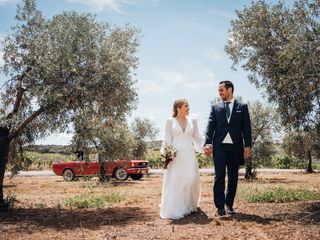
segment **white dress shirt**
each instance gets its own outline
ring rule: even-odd
[[[226,117],[229,124],[231,118],[233,106],[234,104],[234,100],[233,98],[229,101],[227,102],[231,102],[227,105],[229,107],[230,111],[229,119],[226,115]],[[227,144],[233,144],[233,142],[229,133],[230,132],[228,132],[222,143]],[[223,103],[226,104],[226,102]]]

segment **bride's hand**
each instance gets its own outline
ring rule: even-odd
[[[206,144],[203,149],[203,150],[205,154],[205,155],[210,156],[211,156],[212,152],[213,152],[212,145],[210,144]]]

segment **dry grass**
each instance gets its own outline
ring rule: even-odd
[[[252,182],[240,179],[235,207],[238,214],[221,218],[215,217],[215,211],[212,201],[212,176],[201,176],[202,186],[202,197],[200,206],[197,213],[192,214],[183,219],[173,221],[160,219],[158,215],[161,192],[162,176],[144,178],[140,181],[110,182],[101,185],[96,178],[89,181],[66,182],[60,177],[17,177],[12,180],[5,178],[5,194],[14,193],[18,201],[12,211],[1,213],[0,218],[0,239],[249,239],[320,239],[320,201],[313,201],[277,204],[273,203],[249,203],[244,199],[248,192],[258,189],[262,190],[277,187],[295,189],[307,189],[311,191],[320,189],[319,174],[292,174],[283,173],[279,174],[260,174],[258,181]],[[122,196],[121,201],[108,204],[102,209],[95,208],[81,209],[71,208],[65,205],[65,200],[82,194],[97,195],[107,194],[111,192],[117,193]]]

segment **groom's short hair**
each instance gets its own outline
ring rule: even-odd
[[[234,91],[234,86],[232,82],[228,80],[223,80],[225,81],[222,81],[218,84],[221,85],[219,84],[224,84],[226,88],[227,89],[231,87],[232,89],[232,94]]]

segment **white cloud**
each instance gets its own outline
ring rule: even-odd
[[[62,133],[61,134],[57,134],[53,135],[50,136],[45,139],[37,141],[36,144],[41,145],[48,145],[52,144],[57,145],[69,145],[73,135],[72,134]]]
[[[214,73],[210,69],[203,65],[197,62],[190,62],[188,63],[184,63],[175,69],[176,70],[170,68],[154,66],[147,67],[142,70],[138,84],[139,92],[142,94],[155,94],[172,92],[177,90],[188,91],[196,91],[205,89],[209,87],[214,86],[215,82],[215,77]]]
[[[3,5],[4,5],[11,2],[16,2],[16,0],[0,0],[0,6]]]
[[[92,10],[96,11],[100,11],[104,9],[108,9],[118,13],[120,14],[124,14],[125,12],[121,9],[122,5],[127,4],[134,4],[138,1],[136,0],[65,0],[68,2],[75,3],[79,4],[86,5],[92,8]]]
[[[93,9],[97,11],[100,11],[106,8],[109,9],[110,9],[118,13],[122,13],[120,9],[121,0],[89,0],[91,1],[85,0],[67,0],[67,2],[75,3],[80,4],[87,5],[91,7]]]
[[[207,34],[219,37],[225,37],[225,33],[223,32],[215,31],[213,27],[197,23],[193,22],[186,22],[185,24],[190,28],[191,28],[196,31]]]
[[[85,5],[89,6],[94,11],[101,11],[104,9],[108,9],[117,13],[121,14],[125,14],[125,11],[122,9],[123,5],[130,4],[130,5],[134,5],[142,2],[140,1],[142,0],[65,0],[68,2]],[[154,6],[158,5],[160,0],[151,0],[151,2]],[[146,2],[150,2],[150,0],[145,0]]]
[[[222,11],[217,9],[211,9],[210,12],[211,14],[220,16],[225,18],[232,19],[234,18],[234,14],[233,14],[229,12]]]
[[[214,52],[216,51],[211,50],[207,50],[204,54],[204,58],[209,60],[212,61],[218,61],[222,59],[222,56],[218,53]]]

